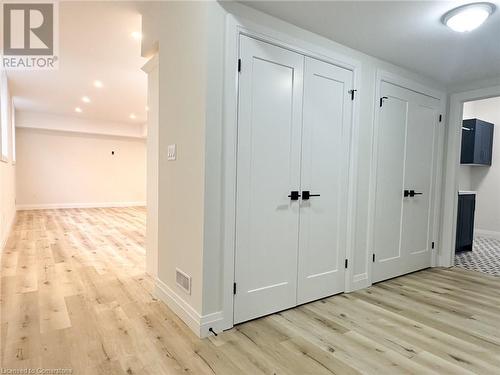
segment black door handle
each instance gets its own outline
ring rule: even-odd
[[[423,195],[423,193],[419,192],[415,192],[414,190],[410,190],[409,192],[409,196],[412,197],[414,197],[416,195]]]
[[[410,191],[405,189],[403,192],[403,196],[406,197],[410,196]]]
[[[290,197],[292,201],[298,200],[300,196],[300,195],[298,191],[291,191],[290,195],[288,195],[289,199]]]
[[[311,197],[317,197],[321,195],[319,194],[310,194],[310,191],[303,191],[302,194],[302,198],[303,200],[307,200]]]

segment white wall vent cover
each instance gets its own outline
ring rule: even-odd
[[[182,271],[176,268],[176,284],[187,293],[191,295],[191,277]]]

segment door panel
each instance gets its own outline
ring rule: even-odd
[[[239,85],[238,144],[237,169],[237,210],[235,276],[238,289],[234,302],[234,323],[241,322],[291,307],[296,305],[298,236],[299,224],[299,201],[291,201],[288,195],[292,190],[298,190],[300,186],[300,167],[302,111],[302,87],[304,56],[245,36],[240,36],[240,55],[242,62]]]
[[[306,57],[304,79],[303,133],[302,144],[301,190],[321,195],[301,201],[300,216],[300,234],[298,284],[298,304],[304,303],[344,291],[345,285],[345,229],[348,161],[352,102],[347,92],[352,86],[352,72],[321,61]]]
[[[430,258],[429,254],[431,241],[429,237],[431,220],[431,199],[433,191],[432,186],[434,166],[434,140],[436,129],[437,110],[413,102],[410,107],[409,123],[407,133],[407,138],[405,186],[412,189],[421,194],[405,199],[402,227],[402,248],[409,254],[424,259],[410,259],[407,263],[410,270],[414,268],[413,263],[430,266]]]
[[[374,234],[374,251],[377,257],[373,267],[373,283],[431,266],[431,237],[433,224],[433,216],[435,169],[435,157],[437,144],[436,129],[439,104],[439,100],[384,82],[381,86],[381,95],[387,97],[380,111],[378,134],[378,150]],[[414,191],[416,195],[403,197],[403,190]]]
[[[385,278],[385,275],[400,268],[402,263],[401,254],[401,221],[403,201],[404,161],[406,142],[406,126],[408,119],[408,101],[400,95],[397,88],[384,83],[382,89],[383,95],[387,97],[381,108],[378,133],[378,152],[376,190],[375,195],[376,204],[375,208],[374,249],[376,256],[376,266],[373,270],[373,281],[375,282]]]

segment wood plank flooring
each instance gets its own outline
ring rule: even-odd
[[[111,208],[107,209],[74,209],[19,212],[14,230],[2,255],[1,292],[1,368],[30,368],[71,369],[73,374],[252,374],[500,374],[500,279],[456,268],[427,270],[384,282],[357,292],[333,297],[240,325],[216,337],[200,340],[164,305],[152,296],[152,281],[144,272],[145,209],[141,208]]]

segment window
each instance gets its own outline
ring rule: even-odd
[[[8,136],[9,130],[9,117],[8,113],[9,109],[8,101],[9,103],[7,84],[7,79],[5,73],[6,72],[2,72],[0,78],[0,122],[1,152],[1,161],[8,162],[9,148],[8,150],[9,142]]]

